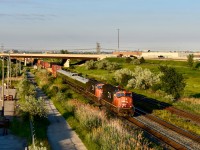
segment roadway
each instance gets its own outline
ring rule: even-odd
[[[11,54],[5,53],[2,54],[1,52],[0,56],[8,57],[10,55],[11,58],[54,58],[69,59],[76,59],[89,60],[93,59],[91,60],[99,60],[103,59],[107,57],[111,57],[115,55],[109,54],[37,54],[39,53],[35,54],[23,54],[15,53]]]

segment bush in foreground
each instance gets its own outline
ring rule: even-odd
[[[84,104],[76,100],[70,100],[65,104],[71,107],[74,112],[75,113],[73,113],[75,117],[79,122],[81,126],[87,130],[87,134],[86,137],[88,141],[92,141],[96,143],[96,144],[100,146],[100,149],[118,149],[122,150],[137,149],[149,149],[148,144],[149,146],[149,142],[144,142],[141,131],[140,133],[139,133],[131,131],[127,131],[126,127],[125,126],[120,119],[108,119],[105,111],[101,111],[97,108],[87,104]]]

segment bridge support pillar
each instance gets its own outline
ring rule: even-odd
[[[27,58],[24,58],[24,66],[27,66]]]
[[[65,67],[69,68],[70,66],[70,59],[66,59],[68,60],[64,63],[64,67]]]

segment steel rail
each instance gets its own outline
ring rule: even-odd
[[[128,116],[124,118],[128,119],[127,120],[136,125],[148,133],[152,135],[163,142],[175,149],[187,150],[187,148],[181,144],[170,138],[156,130],[146,125],[141,121],[140,121],[135,118],[129,117]]]
[[[200,124],[200,115],[191,114],[191,113],[178,109],[174,107],[169,104],[162,102],[156,101],[158,100],[151,99],[144,97],[143,97],[139,95],[134,93],[134,95],[138,98],[135,98],[135,101],[140,101],[155,105],[156,103],[157,107],[159,104],[159,107],[168,111],[172,113],[182,117],[182,118],[186,118],[191,120],[199,124]]]
[[[149,114],[148,114],[145,112],[137,108],[136,107],[137,112],[138,112],[143,115],[147,118],[157,123],[158,123],[163,126],[171,130],[184,136],[198,143],[200,143],[200,136],[192,133],[183,129],[180,128],[165,121],[153,115]]]
[[[163,142],[172,147],[176,149],[180,149],[184,150],[188,149],[183,145],[179,143],[168,137],[167,136],[160,133],[154,129],[149,127],[140,121],[137,120],[137,119],[130,117],[123,117],[132,123],[136,125],[147,132]],[[76,84],[69,82],[71,81],[66,81],[66,83],[76,91],[86,97],[90,97],[91,98],[93,94],[89,92],[86,92],[84,88]]]

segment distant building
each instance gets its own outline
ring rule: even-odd
[[[16,50],[13,49],[8,52],[10,53],[20,53],[18,52],[20,51]]]
[[[124,57],[129,57],[133,56],[140,57],[142,54],[142,52],[138,51],[124,51],[126,52],[122,51],[115,51],[117,52],[113,52],[113,55]]]

